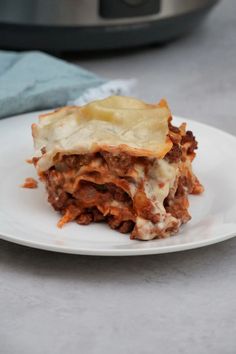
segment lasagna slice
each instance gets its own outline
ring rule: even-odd
[[[59,228],[71,221],[84,225],[94,222],[104,221],[112,228],[124,233],[131,233],[131,239],[149,240],[156,238],[163,238],[176,233],[179,229],[180,225],[190,220],[188,194],[200,194],[204,189],[193,172],[191,164],[197,148],[197,143],[191,131],[187,131],[185,122],[179,127],[173,126],[171,113],[165,100],[157,104],[148,104],[133,98],[118,96],[112,96],[106,99],[92,102],[82,107],[66,107],[39,117],[39,123],[32,126],[32,131],[36,153],[33,161],[41,180],[45,184],[48,194],[48,200],[52,207],[62,215],[58,223]]]

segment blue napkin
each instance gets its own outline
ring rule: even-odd
[[[103,85],[108,81],[75,65],[70,64],[61,60],[41,52],[25,52],[21,53],[0,51],[0,118],[31,111],[51,108],[66,105],[68,101],[73,101],[82,95],[89,89]]]

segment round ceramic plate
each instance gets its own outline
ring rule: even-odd
[[[209,126],[181,118],[174,117],[174,123],[178,125],[183,121],[187,122],[189,129],[193,130],[199,142],[198,156],[194,162],[194,170],[206,189],[202,196],[190,196],[190,212],[192,216],[192,220],[181,228],[178,234],[167,239],[147,241],[130,240],[128,235],[124,235],[112,230],[105,224],[94,224],[87,226],[80,226],[73,222],[65,225],[63,229],[58,229],[56,226],[59,216],[50,206],[47,202],[47,196],[43,186],[39,182],[39,189],[24,189],[20,187],[26,177],[37,177],[33,166],[26,163],[25,160],[33,155],[33,147],[30,127],[32,122],[36,122],[38,113],[32,113],[6,119],[0,121],[0,140],[1,144],[0,155],[0,238],[16,243],[37,248],[59,252],[92,255],[118,255],[123,256],[153,254],[180,251],[210,245],[233,237],[236,233],[236,185],[235,181],[236,167],[236,138],[226,133]]]

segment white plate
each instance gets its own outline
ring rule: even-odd
[[[74,223],[67,224],[62,230],[56,227],[59,216],[48,204],[46,193],[42,185],[37,189],[32,190],[20,188],[20,185],[26,177],[37,177],[33,166],[25,163],[25,159],[32,156],[33,150],[30,126],[33,121],[37,121],[37,113],[30,113],[0,121],[0,238],[16,243],[38,248],[60,252],[93,255],[140,255],[173,252],[195,248],[219,242],[235,236],[236,232],[236,138],[212,127],[181,118],[175,118],[174,123],[179,124],[185,120],[188,124],[188,128],[192,130],[197,137],[199,144],[198,155],[194,163],[194,170],[205,187],[205,193],[201,196],[191,196],[190,199],[192,220],[188,224],[183,226],[177,235],[163,240],[143,241],[130,240],[128,235],[124,235],[112,230],[105,224],[94,224],[87,226],[81,226]]]

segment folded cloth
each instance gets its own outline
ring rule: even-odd
[[[21,53],[0,51],[0,118],[31,111],[52,108],[75,102],[80,104],[95,98],[96,94],[100,98],[110,93],[117,94],[126,94],[130,83],[120,80],[111,82],[77,66],[64,61],[41,52],[25,52]]]

